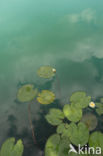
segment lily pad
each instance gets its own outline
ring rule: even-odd
[[[68,133],[71,142],[75,145],[78,146],[80,144],[82,146],[83,146],[88,142],[89,136],[89,131],[85,124],[81,122],[80,123],[79,122],[77,126],[75,123],[71,123],[69,126],[69,135]]]
[[[102,153],[103,155],[103,133],[97,131],[95,132],[90,135],[89,142],[89,146],[92,147],[96,148],[97,147],[101,147]]]
[[[18,140],[16,144],[15,143],[15,138],[10,138],[6,140],[3,144],[0,151],[0,156],[22,156],[24,148],[22,141],[23,140]]]
[[[55,135],[50,136],[46,143],[45,150],[45,156],[68,156],[69,146],[70,142],[68,138],[62,138],[62,140],[58,134],[53,134]]]
[[[59,124],[56,130],[58,134],[62,134],[62,137],[65,137],[66,136],[67,138],[69,129],[69,124],[65,123],[61,123],[60,126]]]
[[[53,134],[53,135],[49,137],[46,143],[45,148],[45,156],[58,156],[58,150],[60,142],[60,136],[57,134]]]
[[[44,78],[48,78],[46,79],[53,77],[55,75],[56,71],[57,70],[50,66],[41,66],[38,70],[37,72],[38,76]]]
[[[60,123],[62,124],[58,125],[57,130],[56,130],[58,134],[62,134],[65,128],[65,123]]]
[[[58,109],[50,109],[49,113],[45,116],[46,120],[52,125],[57,125],[61,124],[63,119],[64,119],[64,115],[62,111]]]
[[[71,121],[76,122],[78,122],[82,117],[82,109],[74,107],[68,104],[67,104],[65,105],[64,106],[63,111],[66,118]]]
[[[33,88],[35,87],[34,86],[30,84],[27,84],[23,86],[18,90],[17,97],[17,99],[21,102],[28,102],[33,100],[36,96],[38,92],[38,90]]]
[[[96,108],[97,106],[96,111],[98,114],[98,115],[102,115],[103,113],[103,103],[96,103]]]
[[[52,92],[48,90],[42,90],[42,92],[38,94],[37,101],[42,104],[51,104],[55,99],[55,94]]]
[[[91,100],[91,97],[90,96],[86,96],[86,93],[81,91],[77,92],[74,92],[70,98],[70,101],[73,106],[79,108],[84,108],[88,107],[89,104]]]
[[[103,103],[103,96],[100,100],[101,103]]]
[[[96,116],[91,113],[88,113],[83,116],[81,121],[84,123],[85,123],[85,124],[90,131],[94,130],[97,126],[98,122]]]
[[[65,137],[62,137],[60,141],[59,148],[58,156],[68,156],[68,152],[70,148],[69,145],[70,145],[70,141],[69,138]]]

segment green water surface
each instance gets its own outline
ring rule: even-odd
[[[43,81],[40,81],[36,74],[36,70],[42,65],[50,65],[56,68],[59,79],[62,92],[62,101],[67,102],[72,92],[80,90],[86,91],[93,99],[103,96],[103,27],[103,1],[101,0],[42,0],[0,0],[0,146],[4,140],[10,136],[14,136],[23,138],[26,145],[29,140],[23,136],[27,136],[29,131],[29,135],[31,135],[31,132],[28,120],[27,108],[27,104],[18,104],[16,101],[16,97],[17,91],[20,85],[24,83],[28,83],[43,84]],[[39,122],[40,117],[39,113],[43,111],[42,110],[40,104],[34,103],[32,110],[32,115],[33,119]],[[55,91],[55,84],[54,82],[50,89]],[[35,148],[38,156],[43,153],[36,149]],[[45,140],[43,137],[46,132],[41,132],[41,137]],[[41,141],[40,148],[45,141]],[[29,155],[32,156],[33,152]]]

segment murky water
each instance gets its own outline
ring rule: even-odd
[[[21,104],[16,101],[16,96],[18,88],[23,84],[28,83],[32,83],[36,85],[41,87],[50,89],[56,92],[57,99],[53,106],[60,102],[59,95],[55,80],[47,82],[40,79],[36,74],[37,69],[42,65],[50,65],[56,68],[59,79],[62,92],[62,99],[61,105],[67,102],[72,92],[80,90],[86,91],[94,99],[103,96],[103,44],[103,13],[102,9],[103,1],[97,0],[86,1],[80,0],[74,1],[76,0],[51,0],[53,1],[45,0],[20,0],[11,0],[7,1],[5,0],[1,0],[0,3],[0,146],[3,141],[9,137],[13,136],[17,138],[22,138],[24,142],[25,146],[25,151],[24,156],[29,154],[30,156],[34,155],[38,156],[42,154],[46,140],[55,130],[55,129],[48,124],[43,117],[44,116],[45,108],[39,104],[35,102],[32,106],[32,115],[33,123],[35,127],[36,135],[38,142],[38,147],[34,147],[32,140],[31,131],[28,120],[28,112],[27,110],[28,104]]]

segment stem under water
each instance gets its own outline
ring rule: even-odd
[[[34,132],[34,129],[32,124],[31,113],[31,103],[29,103],[28,108],[28,113],[29,121],[32,132],[32,136],[34,144],[37,144]]]

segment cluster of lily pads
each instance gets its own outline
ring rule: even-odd
[[[28,84],[24,85],[20,88],[19,89],[17,95],[17,100],[21,102],[29,102],[33,100],[34,100],[35,96],[36,98],[36,100],[41,104],[48,104],[52,103],[55,99],[55,95],[52,91],[48,90],[42,90],[40,93],[38,90],[33,84]],[[41,78],[45,78],[47,79],[53,77],[55,74],[56,70],[50,66],[44,66],[40,67],[37,71],[38,76],[43,77]]]
[[[77,148],[79,144],[82,146],[88,145],[88,146],[96,148],[97,147],[101,147],[102,151],[102,156],[103,154],[103,134],[101,131],[95,130],[98,124],[98,120],[95,114],[93,113],[97,114],[98,118],[102,116],[103,114],[103,98],[101,98],[100,103],[94,102],[93,103],[91,97],[86,95],[86,93],[81,91],[77,91],[79,92],[74,92],[68,101],[68,102],[69,103],[64,105],[62,110],[58,108],[51,108],[48,113],[48,114],[45,115],[45,118],[49,124],[56,127],[56,133],[49,137],[46,143],[45,148],[45,156],[69,156],[67,155],[74,156],[79,154],[72,153],[68,153],[70,147],[68,146],[71,144]],[[53,103],[56,98],[55,94],[50,90],[43,90],[39,91],[33,84],[26,84],[19,88],[19,89],[17,93],[17,100],[21,102],[30,102],[34,100],[35,99],[41,104],[47,105]],[[49,79],[55,76],[56,74],[56,69],[50,66],[41,66],[37,71],[38,76],[42,78]],[[88,113],[86,113],[85,109],[86,111],[87,109]],[[4,155],[0,155],[1,156],[6,156]],[[16,156],[20,156],[22,155],[18,155]],[[4,145],[3,148],[5,147]]]
[[[52,125],[57,127],[56,130],[56,134],[52,135],[47,141],[45,148],[45,156],[54,156],[52,155],[59,156],[65,156],[70,155],[68,154],[69,148],[69,144],[73,144],[74,146],[78,147],[79,143],[82,146],[88,144],[88,146],[96,148],[97,147],[101,147],[102,151],[102,156],[103,154],[103,133],[99,131],[94,131],[98,124],[98,121],[96,117],[93,113],[89,112],[90,113],[83,113],[85,112],[84,109],[86,109],[90,106],[91,98],[90,96],[87,96],[85,92],[82,92],[78,91],[80,92],[74,92],[70,98],[70,103],[64,105],[63,110],[57,109],[50,109],[49,113],[45,116],[46,120]],[[96,112],[99,114],[97,115],[101,115],[103,114],[102,110],[103,104],[101,103],[95,103],[95,104]],[[76,155],[78,154],[72,153],[69,154],[72,155],[72,154]],[[61,143],[62,145],[62,153],[61,150]],[[95,111],[95,110],[93,107],[94,111]],[[66,118],[67,120],[67,121],[65,120]],[[55,141],[55,145],[54,143]]]

